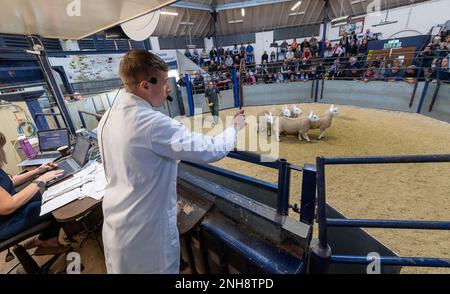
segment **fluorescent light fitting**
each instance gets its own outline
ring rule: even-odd
[[[192,22],[181,21],[180,24],[181,25],[194,25],[194,23]]]
[[[344,16],[342,17],[336,18],[331,21],[332,22],[336,22],[344,20],[347,21],[348,17],[349,16]]]
[[[386,25],[397,23],[399,21],[394,20],[396,21],[383,21],[377,24],[373,24],[372,27],[374,27]]]
[[[293,11],[298,7],[299,7],[302,1],[298,1],[291,9],[291,11]]]
[[[305,13],[305,11],[303,11],[299,12],[289,13],[289,16],[304,15]]]
[[[178,13],[176,12],[162,11],[161,14],[165,15],[178,16]]]
[[[244,21],[241,19],[237,20],[231,20],[227,22],[230,24],[241,23]]]
[[[365,0],[354,0],[350,2],[352,5],[363,2],[365,2]]]
[[[243,8],[241,8],[241,14],[244,18],[245,14],[245,9]]]
[[[346,22],[340,22],[336,23],[333,23],[332,26],[334,27],[338,26],[345,25],[348,23]]]

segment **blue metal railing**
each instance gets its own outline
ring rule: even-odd
[[[356,157],[338,158],[329,158],[317,157],[316,161],[317,167],[317,204],[318,202],[317,214],[319,226],[319,241],[318,246],[323,249],[329,248],[328,244],[327,227],[351,227],[409,229],[438,230],[450,230],[450,221],[426,221],[404,220],[381,220],[359,219],[335,219],[326,217],[326,200],[325,177],[325,165],[332,165],[361,164],[387,164],[410,163],[429,163],[450,162],[450,154],[442,154],[438,155],[421,155],[399,156]],[[450,267],[450,259],[435,258],[407,257],[385,257],[381,256],[379,260],[381,264],[388,265],[414,266],[429,267]],[[367,264],[371,262],[366,256],[336,255],[327,256],[330,262],[340,263]]]
[[[251,152],[234,150],[234,151],[229,152],[228,157],[243,161],[278,170],[278,184],[275,186],[271,185],[267,185],[266,189],[273,190],[276,186],[277,198],[277,212],[282,215],[288,215],[289,203],[290,181],[291,170],[302,171],[302,168],[294,165],[290,165],[285,159],[273,159],[273,161],[266,161],[263,155]],[[248,180],[247,176],[234,173],[232,174],[224,173],[216,168],[207,164],[193,164],[188,162],[188,164],[204,170],[207,170],[213,173],[220,173],[225,176],[229,176],[235,178],[239,176],[244,181]],[[259,184],[263,184],[263,182],[258,180]]]
[[[83,116],[83,114],[96,117],[97,119],[101,119],[102,117],[102,115],[94,113],[86,112],[87,111],[82,111],[78,110],[78,114],[81,122],[82,127],[86,129],[87,129],[87,126],[85,120]]]

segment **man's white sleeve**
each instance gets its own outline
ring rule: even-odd
[[[217,161],[225,157],[229,151],[233,150],[235,145],[237,133],[235,127],[230,127],[224,130],[221,134],[214,136],[208,136],[198,133],[192,132],[184,125],[177,121],[165,116],[159,116],[153,124],[149,136],[149,140],[151,145],[151,149],[156,153],[162,156],[178,160],[183,160],[201,163],[205,163]]]

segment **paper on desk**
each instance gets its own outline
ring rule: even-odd
[[[99,200],[103,198],[105,192],[106,182],[106,178],[102,164],[98,164],[94,172],[90,174],[91,177],[91,181],[84,184],[82,188],[82,193],[86,196],[90,197],[96,200]]]
[[[83,178],[83,177],[87,177],[95,171],[98,167],[99,166],[101,166],[102,165],[94,160],[91,160],[79,171],[75,174],[74,173],[74,177]]]
[[[84,198],[84,194],[82,193],[81,188],[77,188],[61,195],[60,196],[50,200],[42,205],[41,208],[40,216],[44,215],[57,209],[77,199],[79,199]],[[47,192],[44,192],[44,196]]]
[[[78,177],[72,177],[53,186],[47,189],[47,191],[43,194],[42,198],[43,202],[46,202],[65,193],[73,190],[73,189],[81,187],[83,183],[82,179]]]

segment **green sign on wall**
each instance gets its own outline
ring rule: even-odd
[[[390,40],[386,43],[385,43],[383,48],[386,49],[397,48],[401,48],[402,42],[401,42],[397,39],[393,39],[395,40]]]

